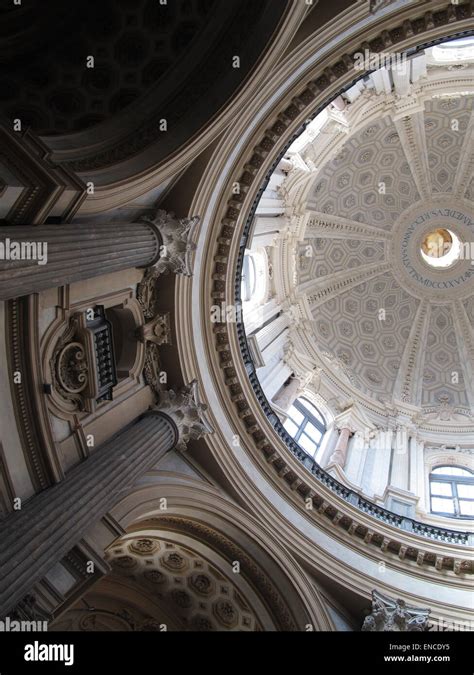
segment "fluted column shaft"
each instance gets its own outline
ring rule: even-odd
[[[283,314],[274,319],[256,333],[257,340],[259,347],[262,352],[269,346],[271,342],[275,340],[289,325],[289,320],[287,314]]]
[[[26,594],[85,534],[91,525],[102,517],[117,503],[119,496],[176,444],[179,432],[172,420],[167,416],[155,411],[147,413],[96,450],[93,455],[73,468],[64,480],[31,498],[20,511],[10,514],[0,526],[0,615],[18,603]]]
[[[351,430],[347,427],[343,427],[340,431],[339,437],[333,453],[330,459],[330,464],[335,463],[344,468],[346,460],[349,439],[351,434]]]
[[[287,386],[283,386],[277,393],[273,399],[273,403],[275,404],[282,410],[288,411],[293,404],[297,397],[301,387],[301,381],[298,377],[293,377]]]
[[[105,223],[67,224],[58,225],[48,224],[37,226],[0,226],[0,301],[29,294],[113,272],[135,267],[146,267],[155,264],[160,256],[161,237],[157,228],[149,222],[123,223]],[[12,259],[13,248],[23,247],[23,259]],[[40,251],[39,257],[47,260],[44,264],[39,264],[38,255],[30,251]],[[34,259],[25,258],[29,250]]]

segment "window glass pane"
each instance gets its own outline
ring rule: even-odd
[[[433,495],[439,495],[452,496],[452,485],[449,483],[444,483],[432,481],[431,484],[431,491]]]
[[[323,417],[317,408],[306,399],[300,399],[300,401],[309,412],[315,417],[319,420],[321,421],[321,423],[325,425],[325,421]]]
[[[461,515],[465,515],[474,516],[474,501],[466,501],[460,500],[459,505],[460,503],[460,509]]]
[[[242,275],[241,292],[243,301],[248,302],[252,297],[255,291],[256,283],[256,276],[255,263],[252,256],[253,255],[245,254],[243,264]]]
[[[316,445],[306,434],[302,434],[298,442],[300,446],[310,454],[313,455],[316,449]]]
[[[322,434],[321,431],[316,428],[312,423],[308,422],[304,428],[304,432],[310,436],[315,442],[319,442],[321,438]]]
[[[432,505],[432,512],[443,512],[451,514],[454,514],[454,504],[452,499],[441,498],[433,497],[431,501]]]
[[[465,469],[457,467],[448,466],[438,467],[432,470],[432,474],[440,474],[452,476],[468,476],[472,477],[473,474],[469,471]]]
[[[298,425],[300,425],[304,419],[304,415],[298,410],[293,406],[291,406],[288,412],[288,416]]]
[[[284,424],[284,427],[289,434],[294,438],[298,430],[298,426],[295,424],[289,419],[287,419]]]
[[[457,485],[457,489],[458,495],[460,498],[465,498],[474,499],[474,485],[462,484],[458,483]]]

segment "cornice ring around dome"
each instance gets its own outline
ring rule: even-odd
[[[421,537],[393,526],[390,521],[372,518],[369,505],[362,511],[322,482],[315,480],[287,449],[256,398],[240,355],[238,330],[235,324],[210,324],[210,306],[221,303],[233,304],[235,297],[235,268],[246,218],[275,157],[279,157],[308,115],[314,114],[355,78],[346,58],[324,69],[317,61],[318,50],[331,32],[335,49],[341,26],[337,21],[329,29],[306,41],[302,49],[288,60],[294,69],[299,58],[300,72],[279,71],[262,90],[262,98],[244,112],[215,153],[198,190],[190,211],[201,216],[201,233],[196,255],[194,284],[180,278],[176,291],[177,320],[181,327],[179,348],[184,374],[187,378],[200,377],[219,432],[207,441],[224,473],[238,486],[241,497],[272,528],[277,528],[280,536],[306,564],[321,566],[343,584],[368,595],[382,554],[387,556],[391,569],[379,583],[387,592],[407,594],[401,575],[408,570],[420,580],[417,599],[433,597],[428,587],[437,557],[446,557],[448,549],[453,555],[453,569],[464,574],[472,565],[462,541],[452,544],[428,537]],[[470,12],[458,13],[450,3],[432,2],[422,8],[407,9],[395,20],[393,14],[378,22],[376,29],[382,49],[384,30],[399,31],[400,48],[409,49],[420,43],[473,28]],[[340,53],[357,45],[363,39],[360,21],[366,11],[359,7],[345,14],[341,22],[348,31],[339,40]],[[453,599],[443,591],[438,598],[439,612],[450,615]],[[433,5],[441,17],[435,26],[427,11]],[[445,577],[446,586],[458,587],[456,577]],[[316,507],[309,513],[303,509],[309,497]],[[240,183],[241,195],[232,194],[231,185]],[[405,554],[410,549],[418,565],[413,566]],[[305,57],[314,61],[304,69]],[[193,334],[191,324],[201,328]],[[234,423],[236,410],[240,421]]]

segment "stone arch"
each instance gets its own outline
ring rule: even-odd
[[[193,549],[231,579],[241,579],[241,585],[237,587],[244,597],[253,597],[252,602],[258,609],[256,621],[266,630],[304,631],[309,630],[334,630],[333,624],[317,591],[297,562],[262,525],[215,489],[197,481],[183,482],[182,477],[176,482],[150,480],[150,485],[140,487],[121,501],[113,510],[112,515],[127,533],[107,549],[108,559],[116,547],[122,545],[132,538],[152,538],[162,541],[166,539],[189,550]],[[240,575],[232,572],[232,566],[236,561],[240,563]]]

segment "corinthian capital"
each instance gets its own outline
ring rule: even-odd
[[[428,618],[430,613],[429,609],[410,607],[401,599],[395,600],[376,591],[372,591],[372,611],[366,618],[362,627],[362,631],[367,632],[383,632],[387,631],[402,632],[412,632],[427,631],[429,628]]]
[[[170,390],[160,392],[159,402],[155,408],[172,419],[178,429],[179,435],[179,440],[175,447],[180,450],[186,450],[188,441],[197,440],[206,434],[213,433],[214,430],[210,423],[207,412],[208,406],[200,402],[198,391],[198,382],[195,380],[177,392]]]
[[[199,221],[199,217],[178,219],[174,213],[168,213],[163,210],[159,210],[152,216],[143,216],[141,220],[153,225],[159,232],[162,242],[162,248],[160,257],[153,269],[155,276],[171,273],[187,276],[192,276],[192,253],[196,248],[196,244],[192,241]]]

